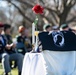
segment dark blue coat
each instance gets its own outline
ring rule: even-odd
[[[4,53],[6,44],[6,41],[3,35],[0,35],[0,37],[2,37],[4,42],[3,44],[1,39],[0,41],[0,54],[3,53]]]

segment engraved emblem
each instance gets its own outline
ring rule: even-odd
[[[65,43],[63,42],[65,42],[63,33],[61,32],[53,32],[52,34],[53,40],[55,45],[59,47],[63,47]]]

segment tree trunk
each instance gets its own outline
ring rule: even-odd
[[[67,15],[68,17],[69,11],[72,9],[70,7],[66,7],[66,9],[65,7],[63,13],[59,15],[60,21],[59,26],[65,23],[66,23]]]

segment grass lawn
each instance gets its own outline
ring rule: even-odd
[[[17,68],[11,70],[12,75],[18,75],[18,72]],[[3,71],[1,64],[0,65],[0,75],[2,75]]]

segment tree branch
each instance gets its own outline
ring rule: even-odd
[[[14,7],[18,9],[19,13],[27,20],[32,23],[33,21],[26,16],[25,15],[18,6],[13,3],[14,2],[8,1],[10,3],[13,5],[14,5]]]
[[[76,16],[71,19],[67,21],[66,22],[66,23],[70,23],[71,22],[76,21]]]

